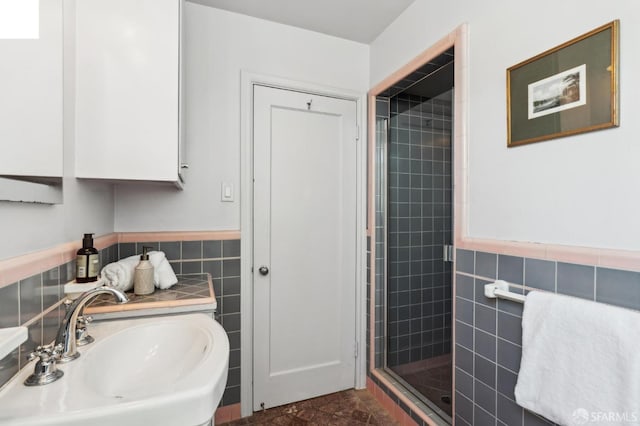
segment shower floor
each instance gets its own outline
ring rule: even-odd
[[[452,368],[451,355],[449,354],[427,360],[393,367],[392,370],[418,392],[440,408],[450,416],[452,413],[451,396],[452,388]]]

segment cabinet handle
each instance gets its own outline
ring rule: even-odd
[[[187,169],[189,168],[189,164],[185,163],[182,163],[180,166],[181,169]]]

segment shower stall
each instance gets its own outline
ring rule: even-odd
[[[452,168],[453,50],[451,48],[376,98],[376,218],[376,243],[379,250],[377,256],[383,266],[384,342],[383,369],[402,386],[407,389],[443,418],[450,421],[452,382],[452,246]]]

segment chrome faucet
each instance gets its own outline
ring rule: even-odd
[[[110,294],[120,303],[125,303],[129,301],[128,297],[121,291],[107,286],[102,286],[90,290],[80,295],[70,306],[58,331],[54,346],[61,345],[62,349],[57,361],[59,363],[69,362],[79,357],[80,353],[77,350],[77,331],[78,317],[88,303],[96,297],[102,294]]]

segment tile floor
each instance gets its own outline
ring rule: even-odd
[[[254,426],[263,425],[300,425],[345,426],[367,424],[384,426],[399,425],[391,416],[375,399],[367,390],[349,390],[269,409],[262,412],[257,412],[252,416],[226,423],[226,426],[250,425]]]
[[[416,371],[409,374],[404,374],[400,376],[415,389],[445,412],[451,416],[452,411],[451,400],[452,378],[452,367],[450,357],[448,362],[442,365],[438,365],[427,368],[420,371]]]

